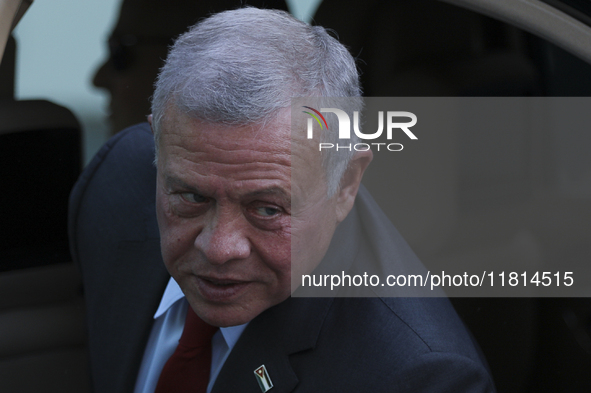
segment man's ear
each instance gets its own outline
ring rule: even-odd
[[[150,125],[152,132],[154,135],[153,120],[153,116],[154,115],[150,114],[147,116],[147,120]]]
[[[366,151],[358,151],[351,160],[341,180],[340,187],[336,197],[337,198],[336,205],[337,222],[340,222],[344,220],[352,208],[356,197],[361,180],[366,169],[370,163],[373,157],[371,150]]]

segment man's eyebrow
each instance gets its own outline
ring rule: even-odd
[[[177,187],[185,189],[190,192],[197,193],[195,194],[200,194],[200,192],[197,188],[186,183],[182,180],[178,178],[171,176],[165,176],[165,184],[167,188],[170,188],[174,186]]]
[[[274,186],[271,187],[254,191],[246,194],[245,196],[252,198],[255,197],[272,195],[277,196],[282,199],[283,199],[285,203],[289,206],[291,205],[291,198],[290,194],[280,187]]]
[[[271,186],[271,187],[253,191],[245,194],[244,196],[249,198],[253,198],[272,195],[281,198],[288,207],[291,206],[291,196],[289,192],[280,187],[276,186]],[[197,188],[186,183],[182,180],[176,177],[172,176],[165,176],[165,184],[167,188],[176,187],[181,188],[190,192],[198,194],[202,194],[202,192]]]

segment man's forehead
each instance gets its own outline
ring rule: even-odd
[[[159,164],[163,159],[162,166],[171,171],[189,167],[196,169],[203,166],[216,167],[216,171],[230,177],[240,178],[242,172],[264,175],[265,171],[277,169],[282,171],[291,167],[291,149],[289,124],[284,121],[273,121],[262,124],[256,124],[241,126],[234,126],[206,123],[175,110],[168,110],[161,127],[161,135],[159,139]]]
[[[293,172],[295,166],[298,179],[313,177],[317,177],[322,174],[321,156],[312,142],[304,138],[304,129],[292,136],[291,127],[291,113],[290,108],[283,110],[272,120],[248,126],[230,126],[217,124],[205,123],[182,113],[173,107],[168,109],[162,123],[162,132],[159,149],[161,156],[174,152],[179,152],[179,148],[190,155],[193,162],[199,165],[199,160],[207,158],[228,164],[235,164],[248,157],[258,160],[262,164],[272,162],[288,167]],[[235,167],[238,172],[244,168]],[[229,151],[233,154],[220,154]]]
[[[212,139],[217,139],[222,138],[227,143],[232,142],[232,139],[240,139],[258,141],[265,143],[270,143],[269,146],[279,147],[273,143],[283,142],[290,137],[291,126],[289,110],[285,111],[281,110],[274,116],[269,119],[255,122],[249,122],[245,121],[244,124],[232,124],[207,122],[191,116],[182,112],[174,105],[169,105],[162,120],[161,132],[162,136],[195,137],[204,137]],[[228,134],[232,134],[233,138],[225,138]]]

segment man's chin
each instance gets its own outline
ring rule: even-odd
[[[197,315],[207,323],[213,326],[226,327],[241,325],[249,322],[268,309],[277,304],[281,303],[284,299],[277,299],[277,301],[264,303],[254,304],[251,302],[239,302],[227,304],[214,304],[201,299],[195,300],[187,299],[189,303]]]
[[[213,326],[226,327],[241,325],[249,322],[265,310],[263,309],[257,311],[243,310],[245,309],[238,310],[232,307],[226,305],[222,306],[205,306],[201,305],[193,308],[197,315],[207,323]]]

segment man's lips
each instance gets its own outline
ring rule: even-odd
[[[216,285],[224,285],[239,284],[247,282],[248,281],[242,280],[238,280],[227,278],[219,278],[208,276],[198,276],[199,279],[212,283]]]
[[[219,278],[203,276],[197,276],[196,279],[198,288],[203,298],[209,301],[220,302],[229,301],[236,297],[240,296],[242,293],[251,283],[250,281],[235,280],[227,278]]]

